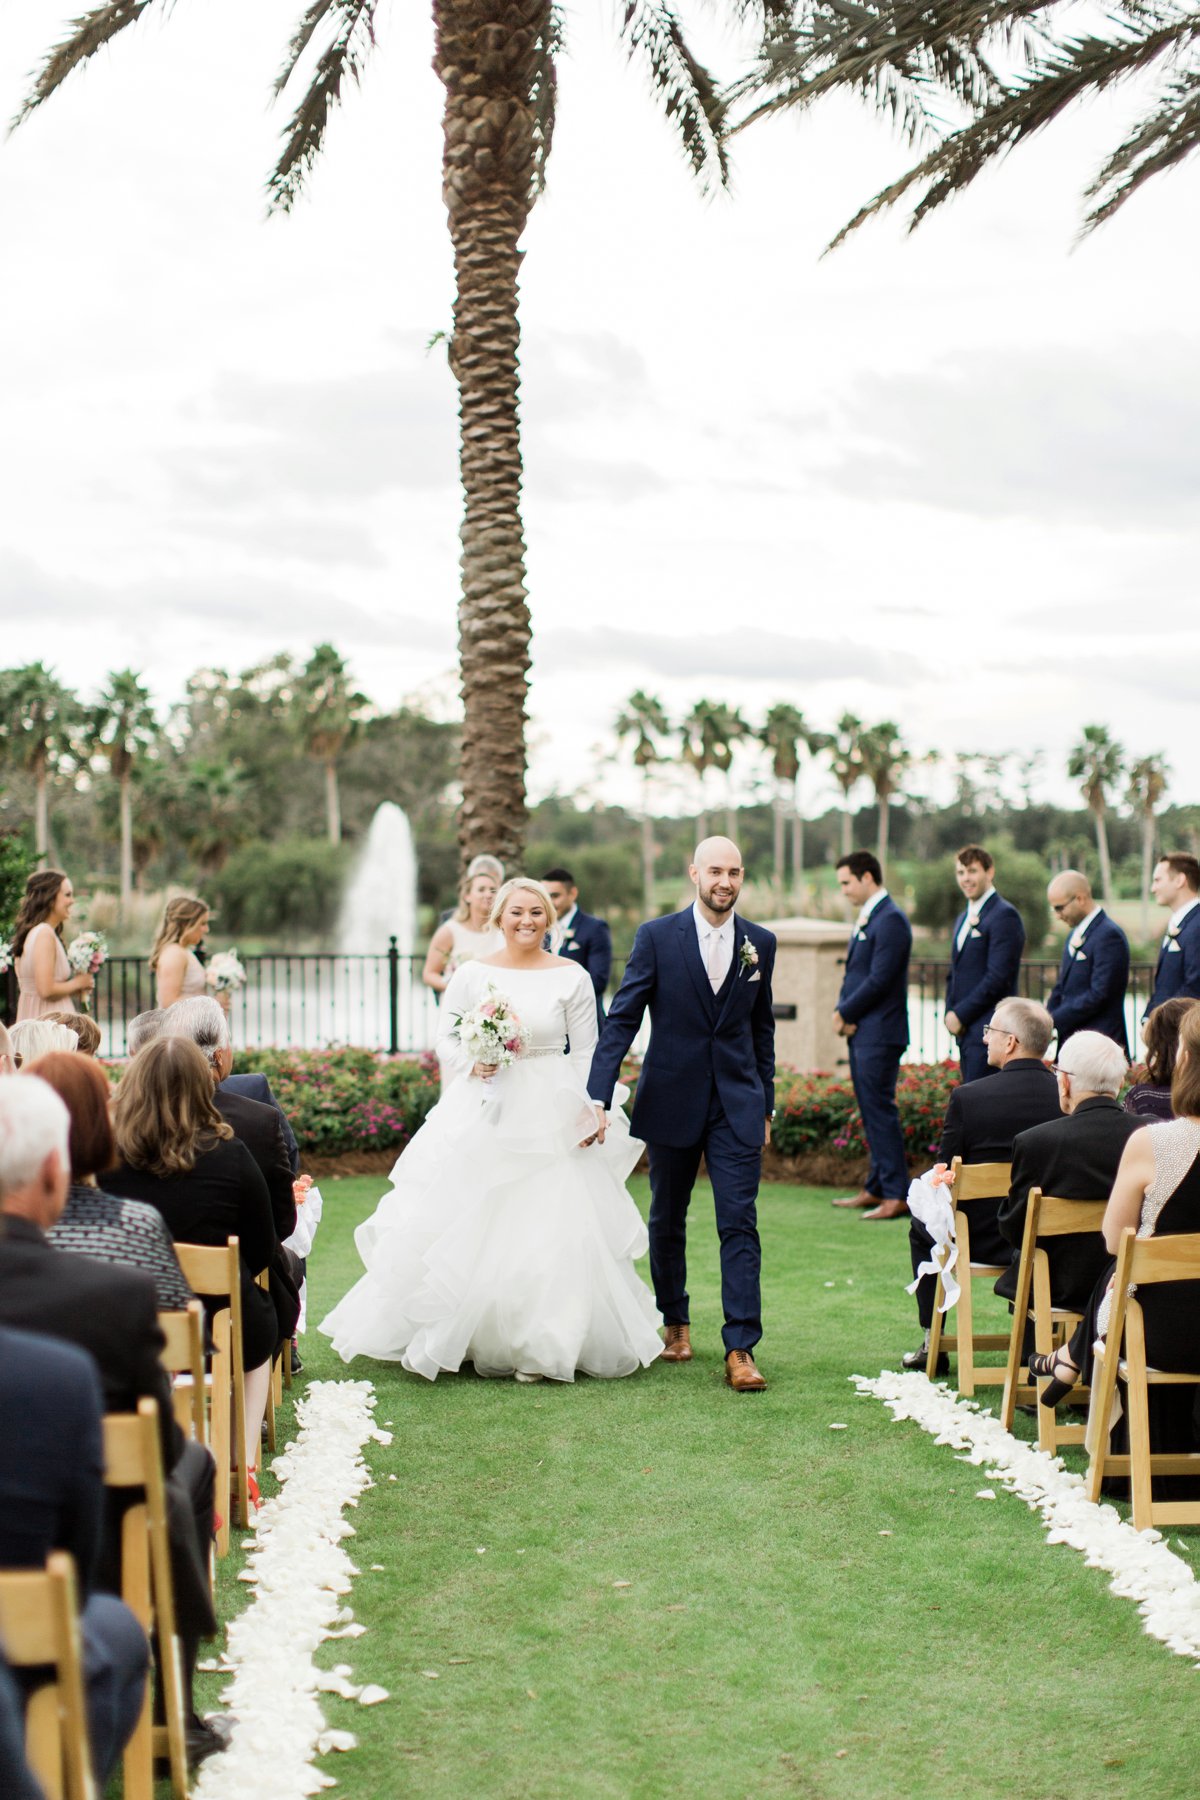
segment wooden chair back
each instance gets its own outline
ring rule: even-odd
[[[245,1475],[245,1399],[239,1240],[231,1236],[223,1248],[179,1243],[174,1246],[185,1277],[195,1293],[218,1304],[211,1331],[213,1336],[210,1443],[217,1466],[217,1507],[223,1521],[217,1533],[218,1554],[223,1557],[228,1551],[231,1506],[236,1503],[239,1526],[249,1528],[249,1493]]]
[[[1029,1192],[1018,1269],[1001,1416],[1004,1427],[1011,1431],[1017,1404],[1036,1403],[1043,1389],[1042,1382],[1021,1381],[1026,1322],[1032,1316],[1036,1351],[1045,1356],[1066,1340],[1082,1315],[1052,1305],[1049,1258],[1039,1243],[1060,1236],[1100,1233],[1108,1200],[1078,1201],[1045,1194],[1036,1186]],[[1085,1434],[1084,1426],[1059,1424],[1054,1409],[1038,1405],[1038,1446],[1053,1455],[1062,1444],[1082,1444]],[[1084,1386],[1071,1391],[1074,1400],[1086,1403],[1090,1391]]]
[[[200,1301],[194,1299],[185,1310],[159,1311],[158,1323],[166,1341],[160,1358],[173,1379],[173,1401],[176,1419],[185,1435],[204,1445],[208,1438],[207,1377],[204,1364],[204,1313]]]
[[[1142,1288],[1165,1282],[1200,1282],[1200,1233],[1139,1239],[1129,1226],[1122,1233],[1113,1283],[1111,1312],[1104,1347],[1096,1354],[1087,1435],[1090,1458],[1087,1479],[1087,1498],[1098,1501],[1105,1475],[1127,1475],[1130,1481],[1133,1525],[1138,1531],[1162,1526],[1200,1524],[1200,1501],[1157,1501],[1152,1494],[1155,1475],[1200,1474],[1200,1452],[1152,1453],[1150,1447],[1148,1397],[1149,1386],[1200,1385],[1200,1373],[1157,1369],[1147,1363],[1143,1309],[1131,1286]],[[1129,1455],[1114,1455],[1108,1449],[1110,1420],[1118,1375],[1125,1381],[1129,1430]]]
[[[31,1694],[26,1711],[26,1752],[29,1765],[49,1800],[96,1800],[88,1731],[77,1593],[73,1560],[66,1552],[53,1552],[44,1569],[0,1571],[0,1644],[11,1667],[52,1667],[54,1676]]]
[[[271,1453],[275,1453],[277,1441],[276,1420],[276,1406],[282,1402],[281,1372],[283,1355],[289,1351],[290,1346],[285,1344],[281,1352],[273,1358],[271,1376],[268,1386],[265,1406],[264,1419],[267,1429],[267,1448]],[[263,1269],[256,1277],[256,1285],[261,1289],[269,1292],[269,1269]]]
[[[153,1727],[149,1685],[142,1711],[124,1755],[124,1800],[154,1800],[153,1759],[156,1752],[168,1757],[173,1792],[178,1800],[186,1800],[187,1788],[183,1686],[176,1627],[157,1401],[143,1397],[135,1414],[108,1414],[103,1421],[104,1483],[111,1490],[137,1490],[138,1496],[122,1513],[121,1552],[121,1595],[148,1634],[157,1634],[165,1725]]]
[[[969,1209],[972,1202],[1006,1196],[1011,1184],[1011,1164],[1006,1162],[964,1163],[961,1157],[953,1158],[950,1190],[954,1216],[955,1238],[959,1253],[954,1271],[962,1287],[957,1304],[957,1328],[953,1335],[944,1331],[942,1308],[945,1292],[940,1272],[937,1278],[927,1364],[927,1376],[934,1380],[938,1357],[942,1350],[956,1352],[956,1390],[966,1396],[973,1395],[978,1385],[998,1385],[1006,1379],[1003,1367],[976,1367],[975,1356],[978,1351],[1008,1348],[1008,1334],[978,1333],[974,1330],[972,1279],[998,1278],[1003,1266],[977,1263],[971,1259]]]

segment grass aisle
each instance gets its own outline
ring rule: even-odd
[[[326,1762],[351,1800],[549,1800],[553,1797],[767,1796],[1028,1797],[1195,1793],[1197,1673],[1143,1636],[1136,1613],[1068,1548],[1046,1549],[1036,1518],[1017,1500],[976,1501],[983,1476],[852,1390],[846,1375],[891,1366],[913,1339],[911,1303],[901,1290],[907,1233],[832,1212],[824,1192],[770,1187],[762,1203],[766,1395],[735,1397],[722,1385],[715,1233],[707,1188],[694,1201],[690,1264],[697,1361],[608,1384],[581,1379],[572,1389],[447,1377],[430,1386],[387,1365],[354,1364],[375,1382],[394,1444],[368,1451],[377,1484],[352,1515],[359,1578],[351,1602],[368,1635],[323,1647],[325,1662],[352,1661],[356,1680],[382,1683],[393,1699],[371,1710],[328,1700],[329,1723],[356,1731],[360,1750]],[[352,1227],[375,1205],[380,1183],[350,1179],[325,1185],[326,1212],[310,1274],[310,1314],[318,1319],[358,1274]],[[310,1330],[304,1379],[347,1372]]]

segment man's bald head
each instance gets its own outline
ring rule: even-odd
[[[739,847],[726,837],[716,836],[704,839],[697,847],[688,873],[696,889],[701,909],[711,924],[719,924],[732,914],[744,880],[744,872]]]
[[[1052,878],[1047,891],[1047,898],[1053,912],[1071,930],[1091,913],[1095,905],[1090,882],[1082,872],[1075,870],[1066,870]]]

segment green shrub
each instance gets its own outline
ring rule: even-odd
[[[257,843],[234,852],[219,873],[206,878],[204,891],[219,915],[222,939],[246,934],[291,939],[299,935],[320,934],[331,930],[336,920],[350,855],[346,846],[315,840],[288,840],[275,844]]]
[[[776,1115],[772,1130],[772,1144],[781,1155],[834,1154],[853,1162],[869,1152],[850,1079],[820,1072],[804,1073],[781,1070],[776,1084]],[[911,1162],[931,1161],[940,1143],[941,1128],[951,1089],[959,1082],[958,1062],[902,1065],[896,1095],[906,1150]]]
[[[36,857],[25,833],[20,831],[9,831],[0,836],[0,938],[8,939],[25,890],[27,878],[36,866]]]
[[[265,1073],[278,1100],[290,1119],[302,1154],[334,1155],[372,1150],[400,1150],[422,1123],[441,1091],[435,1058],[427,1055],[418,1060],[378,1056],[367,1050],[335,1049],[320,1051],[254,1049],[235,1055],[235,1071]]]

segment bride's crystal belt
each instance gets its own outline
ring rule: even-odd
[[[565,1043],[560,1043],[553,1045],[532,1045],[524,1053],[526,1057],[538,1057],[554,1055],[562,1057],[565,1053]]]

